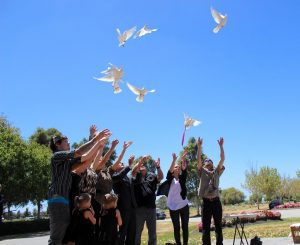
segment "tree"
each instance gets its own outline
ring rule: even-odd
[[[8,213],[10,213],[10,207],[13,205],[25,205],[29,200],[29,194],[28,183],[29,179],[27,162],[25,161],[25,157],[26,143],[21,137],[18,129],[14,127],[9,123],[5,117],[0,117],[0,177],[2,184],[2,189],[5,199],[7,203]]]
[[[61,135],[61,132],[55,128],[50,128],[46,130],[44,128],[38,127],[36,131],[30,136],[29,141],[32,142],[32,141],[44,146],[48,147],[51,139],[54,135],[56,136]]]
[[[281,176],[281,181],[279,189],[279,194],[282,199],[285,198],[289,200],[290,202],[290,198],[291,199],[293,195],[292,191],[292,187],[293,179],[292,179],[289,177],[287,177],[283,176],[282,178]]]
[[[227,204],[231,204],[232,205],[240,203],[244,201],[245,200],[245,196],[244,193],[237,189],[233,187],[229,187],[231,188],[223,189],[222,191],[222,195],[221,193],[222,200],[225,205]]]
[[[156,202],[157,207],[161,209],[167,209],[167,197],[165,196],[161,196]]]
[[[24,217],[28,217],[32,214],[31,213],[28,208],[26,208],[23,214]]]
[[[278,172],[276,168],[271,168],[267,166],[262,166],[264,167],[261,167],[259,172],[255,169],[252,167],[250,170],[245,172],[245,184],[242,186],[250,192],[252,196],[259,198],[259,197],[264,195],[266,199],[266,200],[270,200],[278,195],[278,190],[280,187],[281,182],[279,173]],[[258,210],[259,208],[259,200],[257,199]]]
[[[281,181],[280,176],[276,168],[271,168],[267,166],[262,166],[264,167],[261,167],[258,177],[258,180],[260,184],[260,189],[262,194],[263,193],[265,196],[267,201],[269,201],[271,200],[278,195],[278,190],[280,187]]]
[[[251,193],[252,198],[256,198],[257,209],[258,208],[259,210],[259,204],[260,202],[259,197],[263,196],[262,195],[261,191],[260,186],[258,175],[258,171],[252,167],[251,168],[251,169],[246,171],[245,174],[245,182],[242,186]]]
[[[198,196],[198,189],[200,180],[198,175],[197,164],[197,143],[196,138],[192,137],[188,140],[188,144],[184,148],[188,153],[186,158],[187,166],[187,179],[186,183],[187,189],[187,196],[188,200],[192,201],[197,207],[197,214],[199,217],[200,213],[199,208],[201,204],[200,199]],[[182,158],[183,151],[181,151],[179,161],[181,161],[181,156]],[[203,154],[202,153],[202,158],[203,160],[207,157]]]
[[[297,178],[300,178],[300,170],[297,170],[296,173]]]
[[[20,210],[18,210],[16,216],[17,219],[20,219],[21,218],[21,214]]]
[[[29,194],[29,198],[33,203],[37,205],[37,218],[40,219],[41,202],[47,198],[47,194],[50,181],[50,161],[52,154],[49,148],[44,145],[41,145],[37,143],[32,141],[27,145],[26,154],[26,160],[28,168],[28,176],[29,180],[28,184],[27,184],[30,190]]]

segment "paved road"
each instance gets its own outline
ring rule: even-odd
[[[38,245],[47,244],[48,239],[50,235],[47,235],[43,234],[43,236],[22,238],[13,239],[9,239],[2,241],[0,241],[0,245]],[[263,244],[264,245],[290,245],[294,244],[291,238],[262,238]],[[224,240],[224,245],[232,245],[233,241],[234,240]],[[192,245],[200,245],[201,243],[200,242],[196,244],[189,244]],[[238,240],[235,244],[239,244]],[[211,245],[215,245],[214,241]],[[36,234],[31,235],[35,236]],[[162,245],[164,244],[160,244],[158,245]]]

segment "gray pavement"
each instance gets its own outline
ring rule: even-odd
[[[1,241],[0,240],[0,245],[38,245],[47,244],[47,242],[49,237],[48,233],[47,235],[43,234],[43,236],[41,236],[33,237],[37,235],[38,234],[32,234],[32,236],[30,237],[22,238],[8,239]],[[263,245],[290,245],[294,244],[292,240],[292,238],[262,238],[261,240],[263,241]],[[233,244],[233,240],[224,240],[224,245],[231,245]],[[199,243],[195,244],[189,244],[192,245],[201,245],[200,240]],[[240,241],[236,240],[235,244],[240,244]],[[215,245],[215,241],[211,244]],[[244,244],[247,244],[244,240]],[[157,244],[160,245],[164,245],[162,244]],[[250,240],[249,243],[250,245]]]

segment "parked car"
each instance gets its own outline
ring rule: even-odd
[[[278,199],[274,199],[276,200],[272,200],[269,204],[269,209],[271,209],[275,208],[275,207],[280,205],[284,203],[280,200]]]
[[[165,212],[159,209],[156,209],[156,214],[157,220],[163,220],[167,217],[166,216]]]

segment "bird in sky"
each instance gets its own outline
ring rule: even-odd
[[[123,68],[119,68],[116,66],[110,63],[109,64],[110,66],[105,70],[100,73],[105,74],[105,76],[98,78],[95,77],[93,78],[99,81],[108,82],[112,83],[114,93],[117,94],[121,92],[122,91],[120,87],[119,82],[121,82],[124,74]]]
[[[185,134],[187,129],[188,129],[192,126],[197,126],[201,124],[201,121],[199,121],[190,117],[188,117],[184,112],[184,124],[185,128],[182,136],[182,147],[184,144]]]
[[[135,35],[134,38],[139,38],[145,35],[149,34],[158,30],[159,29],[152,29],[148,28],[148,26],[146,25],[138,31]]]
[[[154,93],[156,91],[154,90],[147,90],[144,88],[140,88],[142,89],[132,86],[134,85],[132,85],[128,83],[127,84],[128,88],[136,95],[138,95],[138,98],[137,96],[136,101],[141,103],[142,101],[143,103],[143,99],[146,94],[150,93]]]
[[[136,31],[136,27],[134,27],[130,29],[125,31],[122,34],[118,27],[116,30],[118,34],[119,46],[120,47],[124,47],[124,46],[128,39],[130,39]]]
[[[218,25],[213,30],[214,33],[218,33],[220,29],[224,27],[226,25],[227,21],[227,14],[225,15],[223,15],[215,10],[215,9],[211,7],[211,13],[215,21]]]

